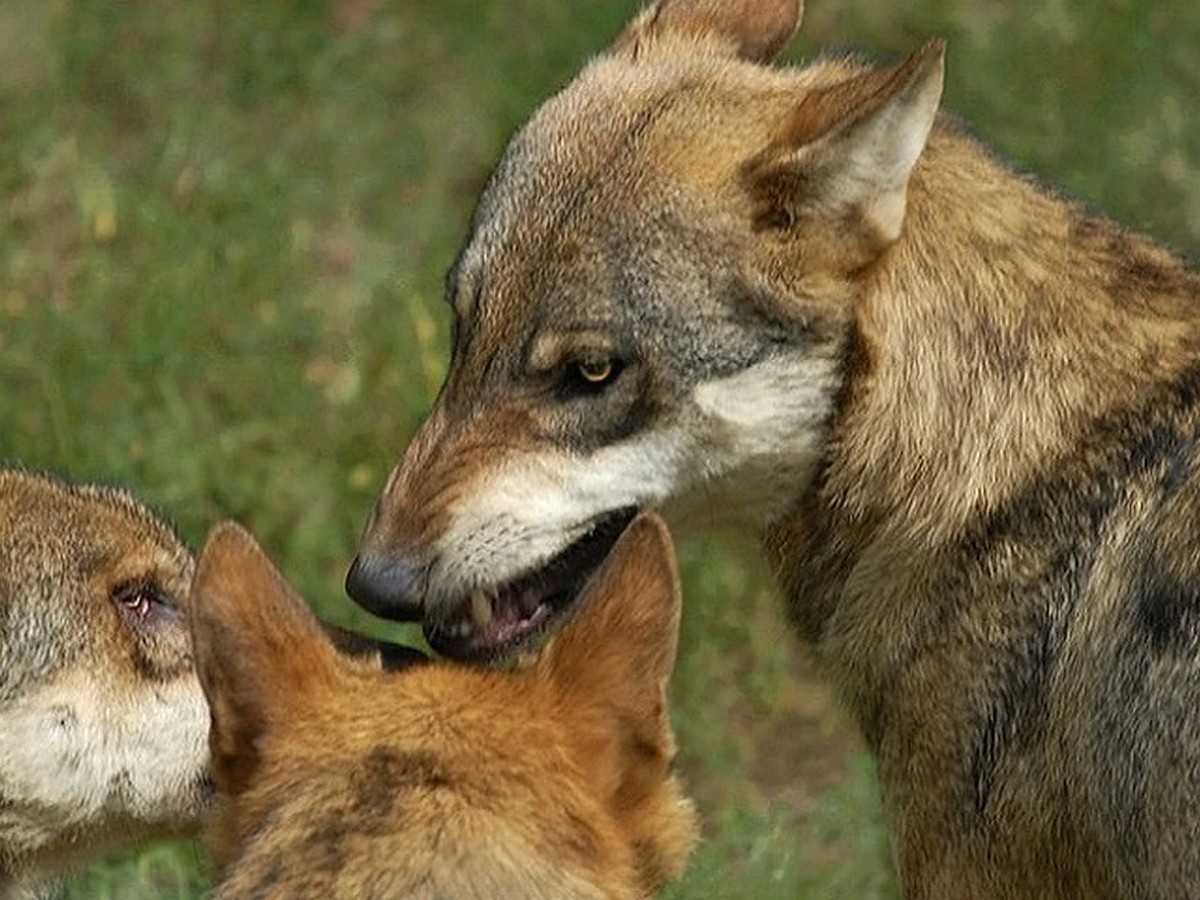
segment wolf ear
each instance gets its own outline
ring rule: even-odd
[[[538,675],[553,682],[572,708],[598,712],[606,741],[610,743],[622,770],[616,777],[650,787],[663,779],[674,750],[666,702],[666,689],[676,658],[681,606],[681,593],[672,540],[664,522],[655,514],[641,514],[626,530],[599,571],[595,573],[582,593],[576,618],[555,636],[538,662]],[[656,767],[657,780],[630,769],[643,762]]]
[[[906,213],[908,183],[935,121],[943,86],[945,46],[943,40],[932,40],[897,66],[860,75],[832,87],[806,95],[770,148],[746,165],[746,173],[753,193],[766,205],[766,219],[791,223],[809,212],[825,216],[849,213],[876,246],[883,247],[899,239]]]
[[[762,63],[771,62],[789,42],[799,26],[803,12],[803,0],[658,0],[629,24],[615,42],[613,49],[618,52],[630,52],[636,56],[643,42],[669,34],[697,37],[715,36],[727,42],[741,59]]]
[[[211,723],[209,741],[214,775],[220,789],[234,796],[245,790],[259,762],[261,737],[290,717],[291,698],[304,693],[306,685],[331,677],[337,666],[337,655],[311,611],[284,579],[248,532],[231,521],[212,528],[201,553],[190,595],[189,617],[198,675],[210,708]]]

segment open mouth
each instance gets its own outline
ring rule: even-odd
[[[436,652],[455,660],[471,662],[491,661],[509,654],[538,638],[568,615],[587,580],[599,567],[636,513],[636,508],[618,510],[599,520],[581,537],[540,568],[503,585],[479,591],[461,601],[449,615],[436,621],[425,621],[424,636]]]

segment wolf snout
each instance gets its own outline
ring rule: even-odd
[[[363,608],[374,615],[398,621],[419,621],[423,614],[422,591],[422,568],[400,559],[364,550],[355,557],[347,574],[345,588],[350,597]]]

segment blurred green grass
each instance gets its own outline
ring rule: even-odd
[[[387,634],[344,599],[340,584],[362,523],[384,478],[427,407],[444,370],[447,320],[440,303],[442,277],[465,231],[474,198],[506,138],[532,108],[610,38],[635,8],[634,2],[294,0],[285,3],[5,0],[0,5],[0,391],[0,455],[86,478],[124,481],[171,513],[194,544],[216,520],[233,516],[252,528],[326,617]],[[936,33],[950,39],[947,99],[1001,153],[1165,240],[1187,249],[1200,239],[1200,130],[1192,116],[1200,78],[1200,6],[1139,0],[916,0],[811,0],[794,61],[825,47],[855,47],[880,56],[898,56]],[[669,897],[896,897],[871,766],[783,623],[778,602],[751,547],[718,536],[684,543],[687,608],[674,700],[684,771],[705,812],[706,839],[686,880]],[[96,866],[72,884],[74,897],[198,897],[206,884],[202,856],[193,844],[173,842]]]

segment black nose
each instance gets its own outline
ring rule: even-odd
[[[420,585],[422,580],[422,570],[396,559],[367,552],[361,552],[355,558],[347,574],[345,588],[350,597],[367,611],[375,615],[398,621],[420,621],[423,613]]]

